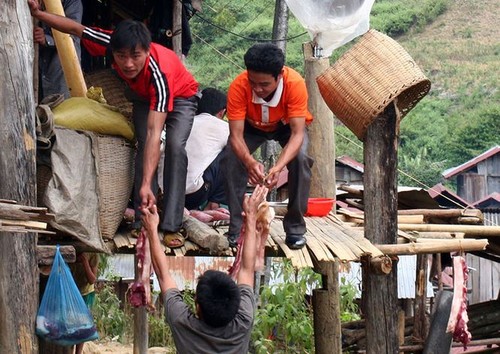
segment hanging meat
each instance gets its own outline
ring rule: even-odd
[[[265,247],[269,233],[271,222],[274,218],[275,213],[273,208],[269,206],[268,202],[265,201],[260,204],[257,212],[256,221],[257,252],[255,268],[256,271],[261,271],[264,266],[264,259]],[[246,219],[244,217],[239,239],[238,238],[237,251],[234,263],[228,270],[230,276],[235,280],[241,266],[242,257],[245,238],[245,225]]]
[[[154,310],[154,305],[152,304],[150,278],[152,273],[152,264],[149,241],[147,237],[145,229],[143,228],[140,233],[136,245],[136,269],[135,280],[129,287],[127,293],[127,297],[130,304],[134,307],[139,307],[146,306],[150,310]]]
[[[454,341],[463,343],[465,349],[467,348],[467,344],[471,341],[471,334],[468,330],[467,324],[469,320],[467,312],[467,289],[466,285],[468,276],[468,271],[465,259],[460,256],[455,256],[453,259],[453,282],[454,286],[453,297],[450,316],[446,332],[453,333],[453,339]]]

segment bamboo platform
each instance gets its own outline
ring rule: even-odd
[[[338,261],[347,267],[350,261],[359,261],[362,256],[370,255],[374,257],[383,256],[382,252],[364,237],[362,228],[354,228],[343,222],[337,215],[331,213],[326,217],[306,217],[307,233],[306,232],[307,246],[300,250],[291,250],[285,243],[285,233],[282,226],[282,217],[277,217],[271,222],[270,235],[267,241],[266,252],[266,257],[285,257],[290,259],[294,267],[298,269],[314,266],[313,259],[317,261]],[[166,254],[172,256],[210,256],[208,250],[202,249],[196,244],[186,239],[185,246],[174,249],[165,248]],[[117,233],[113,240],[116,251],[121,252],[134,251],[136,240],[127,231]],[[216,256],[235,256],[236,248],[230,248],[224,253]],[[227,226],[213,227],[221,235],[227,231]]]

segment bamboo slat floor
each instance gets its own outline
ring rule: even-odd
[[[342,222],[340,218],[331,213],[326,217],[306,217],[307,233],[307,246],[300,250],[291,250],[285,243],[285,233],[282,226],[282,217],[277,217],[271,222],[270,235],[266,243],[266,257],[286,257],[290,259],[294,267],[298,268],[313,267],[313,259],[320,261],[338,261],[342,264],[347,264],[352,261],[359,261],[362,256],[369,255],[373,257],[382,256],[381,252],[363,236],[362,230],[353,228],[350,224]],[[176,249],[166,248],[166,254],[173,256],[210,256],[208,250],[201,249],[197,244],[187,240],[184,246]],[[136,241],[128,232],[119,232],[114,239],[116,252],[133,252]],[[229,249],[225,252],[216,256],[234,256],[237,249]],[[213,227],[221,235],[227,231],[227,226]]]

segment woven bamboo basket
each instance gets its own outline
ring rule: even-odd
[[[106,239],[112,239],[121,222],[130,197],[133,185],[134,173],[134,162],[135,150],[126,139],[115,136],[103,135],[95,134],[92,139],[97,169],[97,177],[99,196],[99,219],[101,236]]]
[[[88,87],[92,86],[97,87],[101,87],[103,91],[103,94],[108,104],[115,107],[131,122],[132,116],[132,103],[125,97],[124,93],[126,86],[125,82],[118,77],[111,69],[102,69],[85,75],[85,81]]]
[[[338,119],[344,123],[359,139],[363,141],[368,126],[379,116],[390,103],[395,101],[400,120],[427,94],[431,86],[430,82],[407,52],[395,41],[389,37],[375,30],[369,30],[345,54],[316,79],[321,94],[326,103]]]

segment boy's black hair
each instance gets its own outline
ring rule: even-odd
[[[208,270],[199,278],[196,290],[196,301],[199,306],[202,320],[212,327],[221,327],[225,326],[234,319],[238,311],[240,304],[240,292],[237,285],[228,274],[220,271]]]
[[[128,19],[120,22],[113,31],[110,41],[110,51],[114,51],[126,49],[130,50],[134,50],[137,48],[141,48],[147,51],[150,47],[151,43],[151,34],[147,27],[141,22]]]
[[[206,113],[213,115],[215,115],[225,108],[227,103],[226,95],[222,92],[214,88],[206,88],[201,92],[202,96],[198,103],[197,114]]]
[[[276,79],[281,72],[284,65],[284,55],[281,49],[271,43],[258,43],[249,48],[244,56],[244,60],[247,70],[263,73],[270,74]]]

